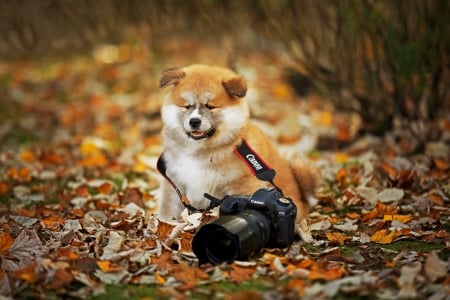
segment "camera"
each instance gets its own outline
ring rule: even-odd
[[[208,194],[204,196],[214,202],[220,201],[219,218],[201,227],[194,237],[192,244],[193,251],[199,260],[199,264],[209,263],[216,264],[238,260],[245,260],[265,247],[272,248],[285,248],[293,242],[295,230],[295,221],[297,209],[291,199],[284,197],[279,190],[271,188],[261,188],[250,196],[225,196],[221,201]]]

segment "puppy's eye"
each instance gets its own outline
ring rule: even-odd
[[[187,105],[182,106],[187,109],[190,109],[194,106],[192,105],[187,104]]]
[[[205,107],[210,110],[212,110],[216,108],[217,108],[217,107],[210,104],[206,104]]]

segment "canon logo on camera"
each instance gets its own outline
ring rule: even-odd
[[[247,154],[246,157],[251,164],[253,165],[256,170],[261,170],[263,168],[260,163],[256,160],[255,155],[251,154]]]

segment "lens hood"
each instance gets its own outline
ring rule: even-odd
[[[194,236],[192,244],[193,251],[199,260],[199,264],[210,263],[215,264],[219,264],[223,262],[231,262],[235,260],[244,260],[264,248],[270,237],[271,231],[268,218],[263,214],[255,210],[244,210],[235,215],[229,215],[221,217],[216,220],[201,227],[197,234]]]

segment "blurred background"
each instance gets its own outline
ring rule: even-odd
[[[442,140],[442,130],[449,127],[450,90],[449,71],[450,36],[449,31],[450,2],[445,0],[374,1],[330,0],[317,1],[301,0],[291,1],[187,0],[183,1],[131,0],[127,1],[51,0],[1,0],[0,5],[0,73],[2,102],[10,102],[10,108],[2,108],[3,117],[14,113],[15,98],[34,89],[29,69],[38,69],[55,79],[34,92],[34,97],[65,98],[72,103],[73,88],[85,85],[87,69],[96,68],[94,76],[115,94],[139,90],[143,98],[153,94],[147,80],[157,80],[157,75],[164,68],[198,62],[215,63],[239,69],[243,61],[264,52],[264,57],[259,59],[259,64],[278,68],[289,91],[302,98],[313,92],[330,103],[339,111],[357,113],[361,121],[356,131],[380,135],[398,128],[404,128],[418,142],[411,148],[418,149],[428,140]],[[58,74],[49,75],[50,60],[66,63],[81,55],[89,56],[93,60],[58,68]],[[27,81],[28,87],[12,93],[10,89]],[[67,73],[75,73],[64,87],[60,87],[61,80],[68,77]],[[91,86],[89,96],[98,96],[100,92]],[[131,62],[135,67],[124,68]],[[71,88],[71,95],[64,95]]]

